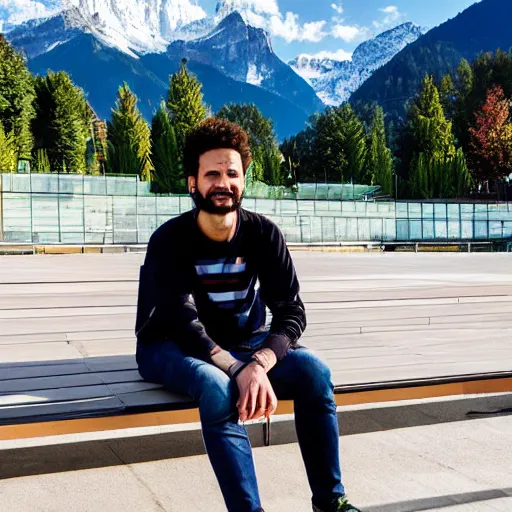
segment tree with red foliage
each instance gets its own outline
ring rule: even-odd
[[[487,93],[486,101],[482,108],[475,113],[475,125],[469,129],[470,135],[470,144],[469,161],[470,167],[477,183],[483,183],[495,180],[499,180],[508,175],[512,169],[512,124],[510,120],[510,101],[506,98],[502,86],[493,86]]]

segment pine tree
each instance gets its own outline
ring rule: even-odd
[[[9,173],[16,172],[17,168],[17,162],[18,148],[16,143],[16,139],[13,132],[6,134],[2,124],[0,121],[0,173]]]
[[[410,139],[412,154],[412,159],[410,163],[410,181],[412,190],[415,196],[421,198],[449,197],[455,193],[447,184],[452,183],[451,168],[451,163],[456,154],[451,122],[447,121],[441,104],[438,90],[435,85],[432,77],[426,75],[423,87],[416,101],[412,106],[409,124]]]
[[[87,173],[86,154],[88,140],[91,134],[90,130],[91,116],[82,90],[75,86],[67,73],[60,71],[55,73],[50,71],[45,77],[36,77],[35,83],[36,97],[36,117],[33,123],[33,128],[36,149],[46,149],[53,172],[68,172],[82,174]]]
[[[185,191],[185,182],[174,127],[172,126],[166,104],[163,100],[152,121],[151,131],[153,163],[155,168],[154,177],[154,191],[160,193],[179,193]]]
[[[152,181],[154,169],[151,157],[151,140],[149,126],[142,116],[137,106],[137,97],[133,94],[128,85],[125,83],[119,88],[115,106],[112,110],[112,121],[108,123],[108,167],[110,172],[118,174],[138,174],[142,181]]]
[[[30,159],[33,146],[33,139],[31,131],[31,122],[35,115],[33,105],[35,95],[33,79],[21,55],[13,49],[2,34],[0,35],[0,121],[3,125],[4,130],[8,135],[12,132],[16,140],[17,158]]]
[[[273,122],[271,119],[264,116],[255,104],[235,104],[224,105],[217,113],[216,117],[230,121],[237,124],[245,130],[249,136],[249,141],[251,148],[263,145],[273,144],[276,143],[276,136],[274,131]]]
[[[311,127],[313,138],[308,145],[311,152],[310,171],[315,182],[326,182],[343,183],[350,181],[351,175],[348,169],[345,140],[341,119],[335,108],[329,107],[321,114],[314,115],[311,120]]]
[[[284,181],[281,172],[281,163],[282,157],[280,153],[274,129],[272,120],[263,115],[256,105],[252,104],[245,105],[232,104],[225,105],[217,112],[217,117],[237,124],[245,130],[249,136],[249,142],[253,155],[254,167],[252,175],[255,178],[268,184],[277,186],[282,185]]]
[[[412,133],[415,139],[414,144],[417,153],[423,152],[429,157],[436,157],[453,156],[455,153],[454,140],[451,122],[446,120],[440,100],[438,90],[431,76],[427,76],[424,81],[423,88],[418,98],[412,108]]]
[[[47,151],[44,149],[36,150],[34,159],[33,172],[38,173],[51,173],[51,166],[50,161],[48,157]]]
[[[383,109],[379,106],[375,107],[372,123],[368,147],[367,169],[368,175],[368,180],[371,185],[380,185],[384,194],[393,195],[393,160],[391,150],[387,147],[385,126]]]
[[[195,76],[189,73],[186,64],[187,60],[183,58],[179,71],[170,77],[170,87],[167,100],[167,107],[169,111],[172,125],[174,127],[181,155],[183,150],[185,138],[188,132],[200,123],[207,115],[207,109],[203,102],[202,85]]]
[[[343,140],[344,151],[347,162],[347,168],[346,175],[350,177],[351,182],[356,183],[364,183],[366,174],[365,169],[367,149],[366,134],[363,124],[356,115],[349,103],[346,103],[337,109],[337,115],[340,120],[341,133]]]
[[[473,92],[474,86],[474,75],[472,67],[466,59],[462,59],[457,69],[455,82],[456,98],[454,106],[453,131],[458,145],[462,147],[464,151],[467,151],[469,146],[469,128],[472,122],[471,117],[475,108],[474,103],[475,100]]]
[[[455,112],[455,104],[457,97],[457,92],[453,83],[452,76],[448,74],[443,77],[440,85],[439,90],[440,101],[446,118],[450,121],[454,120]]]
[[[281,168],[282,156],[278,148],[276,143],[276,145],[262,146],[262,161],[263,181],[269,185],[274,186],[280,186],[284,184],[284,180],[282,175]]]

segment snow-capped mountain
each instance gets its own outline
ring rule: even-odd
[[[222,0],[217,3],[216,9],[215,20],[217,23],[230,14],[234,12],[239,13],[246,23],[256,28],[267,28],[273,17],[281,17],[277,3],[273,0],[262,2],[255,0]]]
[[[290,66],[307,81],[311,84],[320,99],[327,105],[338,105],[348,100],[353,92],[367,79],[371,76],[373,72],[388,62],[398,53],[409,44],[415,41],[427,31],[423,28],[409,22],[382,33],[376,37],[364,42],[356,48],[350,60],[339,61],[329,58],[320,59],[309,55],[301,55],[289,62]]]
[[[276,56],[272,49],[271,42],[266,32],[248,25],[236,10],[226,17],[209,33],[202,37],[188,41],[176,41],[170,44],[167,51],[168,55],[179,55],[193,61],[209,65],[236,81],[252,84],[289,99],[303,108],[306,112],[314,112],[323,107],[312,88],[287,65]]]
[[[51,17],[37,20],[37,24],[43,22],[52,21],[53,25],[61,25],[65,32],[75,29],[94,35],[97,39],[106,45],[120,50],[134,57],[141,54],[164,51],[171,40],[187,35],[183,28],[189,25],[191,29],[189,37],[194,37],[210,29],[212,25],[211,21],[203,22],[207,17],[203,9],[196,4],[194,0],[60,0],[60,10]],[[14,40],[20,32],[33,29],[35,21],[33,20],[11,30],[16,33],[9,36]],[[65,34],[60,40],[42,41],[42,47],[47,48],[66,40]],[[17,3],[22,0],[12,0]],[[35,51],[34,55],[42,53]]]

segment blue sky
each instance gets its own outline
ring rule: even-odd
[[[346,52],[350,54],[361,41],[395,26],[402,22],[411,21],[423,26],[432,28],[455,16],[475,2],[475,0],[375,0],[336,0],[232,0],[236,3],[249,4],[269,13],[278,9],[283,22],[275,27],[272,41],[274,49],[280,58],[286,61],[301,53],[316,54],[320,52],[330,52],[342,55]],[[217,0],[198,0],[199,5],[209,14],[213,14]],[[288,35],[283,37],[285,29]]]

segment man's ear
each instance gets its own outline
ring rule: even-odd
[[[188,179],[188,188],[190,193],[192,193],[196,192],[197,186],[197,181],[195,177],[193,176],[189,176]]]

